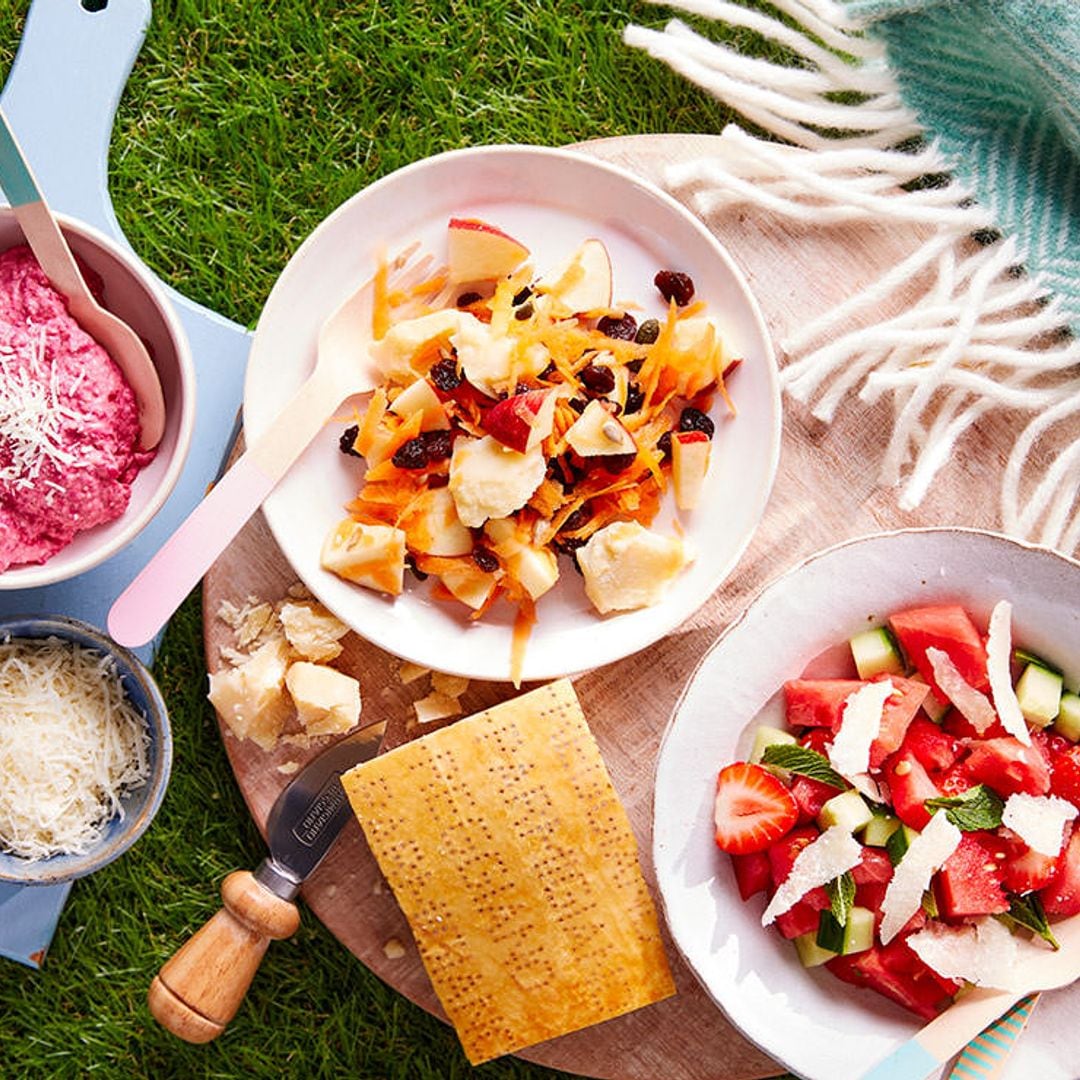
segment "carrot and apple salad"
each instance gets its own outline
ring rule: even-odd
[[[724,423],[736,415],[724,382],[740,361],[731,357],[687,274],[659,267],[654,282],[664,303],[661,318],[640,318],[641,306],[613,299],[611,261],[603,242],[588,238],[559,266],[538,271],[526,246],[486,221],[453,218],[448,224],[446,268],[407,289],[389,289],[385,268],[377,275],[372,356],[384,380],[341,436],[341,450],[366,461],[357,495],[323,544],[322,565],[345,579],[395,596],[404,590],[406,569],[418,578],[432,577],[434,596],[466,605],[480,619],[501,597],[516,606],[516,672],[539,601],[560,578],[560,555],[580,571],[586,593],[599,614],[655,604],[693,555],[680,534],[665,535],[651,528],[670,485],[678,511],[691,511],[700,498],[717,421],[709,415],[714,406]]]
[[[783,685],[785,727],[758,726],[749,759],[720,769],[715,804],[715,843],[729,855],[742,900],[764,893],[767,901],[761,921],[792,941],[805,967],[822,965],[841,980],[877,992],[928,1020],[947,1007],[966,984],[1027,991],[1026,974],[1047,948],[1055,948],[1054,919],[1080,915],[1080,700],[1051,661],[1012,645],[1011,604],[1001,600],[984,626],[957,603],[908,608],[850,639],[852,670],[841,678],[794,678]]]

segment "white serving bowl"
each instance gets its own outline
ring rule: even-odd
[[[875,993],[850,987],[822,969],[803,969],[790,942],[760,925],[761,897],[740,900],[729,860],[714,844],[712,816],[716,776],[722,766],[748,755],[752,730],[775,708],[774,725],[783,723],[781,687],[786,680],[799,677],[814,660],[817,675],[830,650],[902,607],[944,602],[959,602],[985,624],[995,603],[1003,598],[1013,604],[1013,639],[1080,677],[1080,563],[1048,550],[984,531],[945,528],[894,532],[852,540],[815,555],[767,587],[707,653],[680,702],[663,739],[656,770],[653,854],[663,908],[677,947],[709,995],[748,1038],[795,1073],[817,1080],[857,1078],[921,1027],[918,1019]]]
[[[16,590],[53,584],[73,577],[101,563],[133,540],[164,504],[179,477],[189,449],[195,418],[195,372],[185,331],[169,299],[153,275],[131,252],[91,226],[62,215],[56,215],[73,253],[103,281],[103,306],[127,322],[144,340],[162,384],[166,413],[165,430],[153,460],[141,470],[132,485],[130,501],[124,513],[113,521],[78,533],[70,544],[40,565],[18,565],[0,573],[0,589]],[[0,207],[0,252],[26,242],[10,207]]]
[[[417,241],[438,259],[445,258],[447,220],[453,215],[491,220],[530,247],[538,272],[562,262],[586,237],[600,237],[609,249],[614,272],[614,298],[651,305],[637,317],[661,314],[665,307],[652,279],[660,268],[688,271],[736,354],[747,358],[730,384],[740,415],[731,423],[719,421],[704,499],[698,510],[680,516],[698,556],[657,606],[604,618],[596,615],[572,569],[563,561],[561,582],[538,602],[538,618],[525,654],[523,679],[537,681],[590,669],[636,652],[673,630],[711,595],[734,567],[764,511],[777,465],[781,426],[778,381],[770,342],[757,306],[732,258],[693,215],[658,189],[627,172],[575,152],[526,146],[495,146],[446,153],[401,169],[354,196],[327,218],[296,252],[272,291],[257,326],[245,384],[244,425],[249,438],[260,436],[313,367],[318,329],[339,304],[373,274],[381,249],[392,254]],[[470,621],[466,607],[432,600],[427,586],[409,580],[405,594],[393,600],[340,579],[319,567],[322,541],[359,488],[360,466],[336,450],[343,424],[329,424],[264,503],[265,516],[283,552],[312,592],[358,633],[395,654],[421,665],[474,678],[504,680],[509,677],[514,610],[501,602],[480,621]],[[670,512],[655,523],[662,532],[670,528]]]

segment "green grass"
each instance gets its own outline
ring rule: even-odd
[[[631,20],[659,26],[669,13],[642,3],[577,2],[284,0],[259,4],[238,0],[158,0],[148,38],[123,99],[111,149],[111,188],[120,221],[134,247],[167,282],[232,319],[251,326],[279,271],[308,232],[346,196],[401,165],[445,149],[506,140],[557,145],[591,138],[662,131],[719,131],[730,118],[723,108],[661,65],[621,45],[620,29]],[[145,1007],[145,991],[156,969],[181,941],[216,910],[218,884],[230,869],[252,866],[262,847],[229,770],[205,692],[199,602],[193,596],[172,622],[155,668],[172,712],[177,752],[170,790],[153,828],[128,856],[75,887],[42,973],[0,960],[0,1074],[4,1077],[178,1077],[533,1078],[557,1075],[510,1058],[471,1070],[450,1030],[382,984],[305,912],[301,929],[290,942],[273,945],[245,1006],[224,1038],[204,1048],[187,1047],[156,1028]],[[26,4],[0,0],[0,61],[5,75],[15,51]]]

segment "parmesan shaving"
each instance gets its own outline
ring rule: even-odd
[[[979,734],[985,732],[997,718],[994,706],[985,695],[970,685],[962,676],[949,655],[942,650],[929,646],[926,651],[926,655],[932,667],[936,682],[957,709],[972,725]]]
[[[1010,661],[1012,648],[1011,639],[1011,604],[1003,599],[995,605],[989,623],[986,650],[988,659],[987,670],[994,706],[1005,730],[1026,745],[1031,745],[1031,737],[1012,684]]]
[[[936,919],[907,939],[907,943],[925,963],[943,978],[964,980],[977,986],[1008,989],[1015,974],[1020,943],[1007,927],[992,917],[982,916],[968,925],[950,927]]]
[[[60,854],[81,854],[90,850],[101,838],[110,819],[124,816],[122,797],[144,784],[150,775],[149,753],[150,737],[143,716],[126,697],[113,660],[76,644],[53,638],[0,640],[0,776],[0,849],[32,861]]]
[[[862,854],[861,846],[843,826],[832,826],[799,852],[786,879],[780,884],[762,916],[761,923],[767,927],[780,915],[787,911],[813,888],[825,885],[860,863]]]
[[[827,747],[830,764],[837,772],[848,778],[868,772],[871,745],[879,733],[885,703],[896,690],[891,680],[885,679],[879,682],[868,683],[847,697],[844,704],[839,728],[831,744]]]
[[[1018,835],[1029,848],[1046,856],[1055,857],[1060,853],[1064,840],[1064,831],[1066,823],[1076,818],[1079,811],[1071,803],[1057,796],[1035,796],[1023,793],[1014,793],[1007,799],[1002,816],[1002,823]]]
[[[895,869],[887,887],[881,906],[883,916],[880,927],[880,939],[886,945],[903,927],[921,906],[923,895],[933,875],[956,849],[962,838],[961,831],[941,812],[933,816],[923,831],[913,839],[907,851]]]

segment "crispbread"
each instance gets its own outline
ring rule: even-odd
[[[639,868],[635,839],[570,683],[563,679],[469,717],[354,768],[341,779],[372,850],[410,924],[425,967],[473,1065],[669,997],[674,991],[652,901]]]

